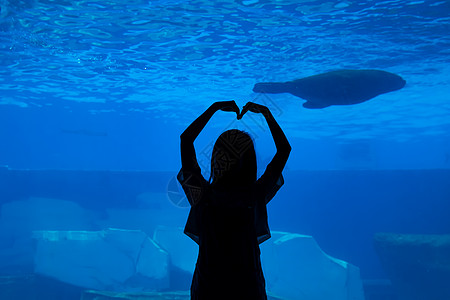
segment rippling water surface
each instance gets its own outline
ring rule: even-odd
[[[343,139],[380,138],[407,140],[419,136],[449,136],[450,122],[450,1],[223,1],[142,1],[138,0],[96,1],[61,1],[39,0],[1,1],[0,26],[0,104],[15,105],[25,108],[50,106],[63,103],[69,110],[73,102],[97,103],[90,108],[92,113],[139,113],[156,115],[170,122],[184,125],[215,100],[235,99],[241,105],[250,100],[260,101],[277,110],[280,119],[291,135],[305,138],[334,137]],[[340,68],[376,68],[400,74],[408,82],[404,89],[380,96],[363,104],[306,111],[300,104],[304,101],[287,94],[274,95],[267,99],[251,92],[254,83],[260,81],[285,81]]]

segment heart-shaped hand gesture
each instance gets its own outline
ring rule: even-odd
[[[265,106],[251,102],[248,102],[243,108],[240,114],[238,114],[237,118],[238,120],[242,118],[244,114],[248,111],[255,113],[260,113],[264,115],[268,112],[269,112],[269,109]]]
[[[248,102],[243,108],[241,112],[240,110],[236,103],[232,100],[233,101],[224,101],[216,102],[215,105],[217,105],[217,109],[224,111],[235,112],[237,115],[237,119],[240,120],[244,115],[248,111],[255,113],[260,113],[264,115],[268,112],[269,112],[269,109],[265,106],[251,102]]]
[[[239,118],[240,110],[236,103],[232,100],[233,101],[220,101],[215,103],[217,106],[218,104],[218,109],[224,111],[236,112],[236,113]]]

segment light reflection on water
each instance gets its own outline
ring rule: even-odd
[[[343,1],[339,2],[285,1],[281,3],[267,1],[111,1],[31,1],[1,2],[0,49],[2,103],[26,107],[52,104],[57,101],[73,101],[111,104],[124,103],[129,104],[123,113],[141,111],[132,104],[147,104],[142,113],[158,114],[177,124],[185,124],[214,100],[235,99],[241,105],[250,100],[262,100],[250,91],[254,83],[260,81],[285,81],[340,68],[377,68],[400,74],[408,81],[404,89],[353,107],[332,107],[318,111],[306,111],[301,106],[302,101],[290,95],[273,95],[267,105],[280,107],[283,112],[281,120],[291,135],[308,138],[339,136],[343,139],[412,137],[418,135],[448,135],[450,125],[448,96],[450,92],[449,61],[450,3],[441,1],[412,2],[408,1]],[[106,106],[102,111],[115,110]]]

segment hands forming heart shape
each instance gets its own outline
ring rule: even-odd
[[[269,112],[269,109],[265,106],[251,102],[249,102],[245,105],[244,106],[240,112],[239,108],[235,102],[236,101],[223,101],[221,102],[215,102],[219,105],[219,109],[223,111],[231,111],[236,112],[238,120],[243,119],[242,118],[247,111],[249,111],[255,113],[261,113],[264,115]]]

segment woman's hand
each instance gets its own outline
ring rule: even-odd
[[[236,112],[236,113],[239,118],[240,110],[235,101],[218,101],[220,102],[216,102],[212,105],[218,110],[234,112]]]
[[[249,111],[256,113],[260,113],[264,115],[265,116],[270,113],[269,109],[265,106],[251,102],[248,102],[243,108],[241,112],[238,116],[238,119],[241,119],[246,112]]]

